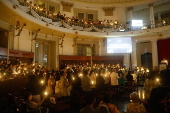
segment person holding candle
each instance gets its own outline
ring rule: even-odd
[[[48,95],[53,95],[53,91],[54,93],[52,86],[53,88],[54,83],[55,85],[55,80],[53,75],[50,75],[49,80],[48,78],[48,83],[46,89],[46,91],[50,94]]]
[[[37,110],[37,113],[40,109],[40,108],[44,101],[47,97],[47,95],[44,96],[42,100],[38,103],[37,103],[33,101],[32,102],[32,98],[33,98],[31,93],[30,92],[26,92],[28,93],[25,93],[25,98],[26,104],[28,108],[28,110],[34,110],[36,112]]]
[[[67,77],[66,79],[67,74],[63,71],[59,74],[61,74],[60,80],[58,81],[56,81],[56,89],[55,87],[56,92],[55,90],[57,96],[60,97],[64,97],[69,96],[70,92],[68,92],[68,87],[73,83],[69,83]]]
[[[75,91],[80,92],[82,91],[81,84],[81,79],[82,78],[78,77],[78,71],[75,71],[74,74],[74,78],[73,82],[72,86],[73,84],[73,89],[71,90]]]
[[[88,76],[88,70],[86,70],[85,69],[84,74],[82,78],[82,84],[83,92],[86,92],[84,93],[91,91],[91,80]]]

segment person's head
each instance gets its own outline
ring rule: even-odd
[[[84,70],[84,74],[83,72],[84,76],[86,76],[88,75],[88,70]]]
[[[67,76],[67,73],[63,71],[60,72],[61,76],[65,76],[63,77]]]
[[[136,92],[134,92],[130,94],[130,99],[133,101],[131,102],[138,103],[140,101],[139,94]]]
[[[128,71],[128,74],[131,74],[131,71]]]
[[[27,100],[31,101],[32,99],[32,94],[30,92],[26,92],[24,98],[26,100]]]
[[[94,113],[110,113],[109,110],[109,108],[105,105],[100,105],[96,110],[96,112]]]

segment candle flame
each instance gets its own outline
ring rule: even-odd
[[[48,92],[43,93],[47,96],[48,94]]]

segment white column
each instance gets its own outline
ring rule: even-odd
[[[137,65],[137,61],[136,48],[136,40],[132,40],[132,52],[131,56],[132,62],[132,70],[134,70]]]
[[[158,59],[157,46],[157,40],[151,40],[152,44],[152,58],[153,70],[155,66],[158,66]]]
[[[130,60],[129,54],[124,54],[124,57],[123,66],[124,64],[129,71],[129,67],[130,63],[129,64]]]
[[[150,15],[150,20],[151,28],[155,28],[155,24],[154,15],[153,7],[153,3],[151,3],[150,5],[149,3]]]
[[[158,17],[158,20],[161,20],[161,13],[157,13]]]
[[[56,69],[59,70],[59,44],[58,46],[59,42],[59,38],[57,38],[56,43]]]

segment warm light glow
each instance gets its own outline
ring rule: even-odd
[[[48,92],[45,92],[44,95],[47,96],[48,94]]]
[[[158,77],[156,80],[157,81],[159,81]]]
[[[73,80],[75,80],[74,76],[73,78],[72,76]]]
[[[42,79],[41,84],[44,84],[44,81]]]
[[[147,69],[146,72],[149,72],[149,69]]]
[[[94,81],[91,81],[92,84],[94,84]]]
[[[3,74],[6,75],[6,73]]]

